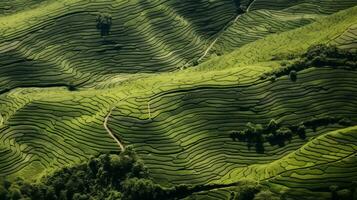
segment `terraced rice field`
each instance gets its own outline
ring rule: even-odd
[[[319,1],[308,1],[304,0],[292,1],[285,1],[257,0],[252,3],[249,10],[238,18],[233,24],[226,29],[217,41],[211,51],[212,54],[221,54],[232,51],[248,43],[256,41],[269,35],[283,32],[295,29],[314,22],[316,18],[330,14],[356,5],[356,2],[352,1],[331,1],[327,0]]]
[[[347,60],[340,66],[309,67],[297,72],[297,78],[294,82],[288,74],[271,80],[260,78],[265,74],[284,67],[299,60],[299,56],[304,56],[310,47],[321,44],[331,45],[357,55],[357,2],[353,0],[292,1],[278,0],[233,1],[227,0],[182,1],[170,0],[101,1],[71,0],[56,1],[48,0],[38,2],[15,0],[0,3],[0,177],[20,177],[35,181],[47,171],[86,161],[91,156],[99,153],[120,152],[128,145],[132,145],[147,167],[152,179],[163,186],[170,187],[181,184],[200,185],[219,184],[228,185],[211,190],[195,192],[185,199],[233,199],[240,193],[232,184],[240,185],[243,180],[248,180],[267,188],[274,194],[280,194],[292,199],[331,199],[330,185],[337,185],[341,188],[350,188],[357,179],[357,77],[356,62]],[[230,137],[232,132],[246,130],[248,121],[255,124],[268,124],[273,118],[282,126],[294,126],[310,120],[324,117],[346,118],[350,123],[329,123],[306,129],[304,138],[295,134],[281,145],[264,142],[258,147]],[[96,18],[100,12],[112,15],[112,26],[108,36],[101,36],[96,27]],[[348,62],[352,63],[350,69],[344,66]]]

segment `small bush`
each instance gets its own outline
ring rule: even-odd
[[[291,70],[289,74],[290,79],[295,82],[297,79],[297,72],[295,70]]]
[[[193,66],[197,66],[199,63],[199,61],[197,60],[195,60],[192,62]]]
[[[271,119],[267,127],[267,130],[273,132],[274,132],[279,128],[279,124],[275,119]]]
[[[346,118],[343,118],[338,121],[339,124],[344,126],[348,126],[352,125],[352,121],[350,119]]]
[[[105,36],[109,35],[110,30],[112,25],[112,17],[111,15],[106,13],[101,13],[103,14],[99,14],[96,19],[97,25],[97,29],[101,31],[101,36]]]
[[[352,198],[352,194],[350,190],[348,189],[344,189],[337,191],[337,193],[338,199],[343,200],[351,200]]]
[[[77,89],[75,85],[70,84],[70,85],[67,86],[68,90],[71,91],[76,91]]]
[[[277,79],[277,76],[274,74],[275,75],[271,75],[269,79],[272,83],[273,82]]]
[[[255,195],[253,200],[280,200],[280,197],[279,196],[274,194],[268,190],[263,190],[261,191]]]
[[[305,139],[306,137],[306,128],[304,124],[300,124],[297,128],[296,131],[300,138]]]
[[[290,137],[292,136],[292,132],[291,129],[284,127],[283,128],[279,128],[276,132],[276,136],[280,136],[286,138]]]

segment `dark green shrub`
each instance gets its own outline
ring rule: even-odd
[[[267,130],[270,132],[274,132],[279,128],[279,124],[275,119],[271,119],[269,122],[268,127],[267,125]]]
[[[75,193],[73,196],[73,200],[87,200],[90,198],[85,194]]]
[[[128,179],[123,182],[122,187],[124,191],[124,194],[127,198],[129,200],[146,199],[144,200],[153,200],[157,199],[158,194],[156,192],[156,187],[157,187],[151,180],[145,179],[131,178],[133,179]]]
[[[280,200],[280,197],[278,195],[274,194],[268,190],[263,190],[261,191],[255,195],[253,200]]]
[[[337,191],[339,187],[336,185],[331,185],[329,188],[332,194],[332,200],[337,200],[338,199],[337,192]]]
[[[20,190],[17,188],[10,188],[10,194],[11,200],[19,200],[22,196]]]
[[[96,19],[97,25],[97,29],[101,31],[101,36],[105,36],[109,35],[110,30],[112,25],[112,17],[111,15],[106,13],[101,13],[103,14],[99,14]]]
[[[343,118],[338,121],[339,124],[344,126],[348,126],[352,125],[352,121],[350,119],[346,118]]]
[[[118,200],[122,199],[123,196],[122,193],[119,192],[114,190],[112,190],[109,192],[109,196],[104,200]]]
[[[291,70],[289,74],[290,79],[295,82],[297,79],[297,72],[295,70]]]
[[[7,199],[7,196],[8,192],[5,187],[1,184],[0,187],[0,199]]]
[[[254,124],[250,122],[249,122],[246,124],[247,128],[245,132],[246,132],[246,136],[248,137],[252,137],[252,136],[261,134],[264,129],[262,125],[260,124]]]
[[[350,190],[348,189],[343,189],[338,191],[337,190],[337,195],[339,200],[351,200],[352,198],[352,194]]]
[[[53,186],[49,186],[48,188],[47,186],[46,194],[45,195],[46,199],[57,199],[57,197],[55,193],[55,188],[54,190]]]
[[[77,89],[75,85],[70,84],[70,85],[67,86],[68,90],[71,91],[76,91]]]
[[[255,195],[258,193],[260,189],[255,185],[251,184],[246,184],[239,187],[238,196],[237,194],[236,200],[253,200]]]
[[[230,199],[228,200],[234,200],[236,197],[236,193],[235,192],[231,192],[230,197]]]
[[[67,200],[67,190],[62,190],[61,192],[60,190],[59,200]]]
[[[297,128],[296,131],[300,138],[305,139],[306,137],[306,128],[304,124],[300,124]]]
[[[268,79],[272,82],[274,82],[277,78],[278,77],[274,74],[274,75],[269,76],[270,78]]]
[[[276,132],[276,136],[284,137],[285,138],[290,137],[292,136],[292,132],[291,129],[284,127],[283,128],[279,128]]]

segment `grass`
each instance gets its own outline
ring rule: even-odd
[[[283,54],[284,55],[292,55],[297,56],[304,52],[306,52],[309,47],[319,44],[326,44],[330,43],[332,39],[336,38],[343,34],[349,27],[354,25],[357,17],[354,13],[356,13],[356,7],[340,12],[334,15],[320,18],[314,23],[309,25],[304,26],[295,30],[288,31],[268,36],[253,43],[248,44],[226,55],[214,58],[202,64],[193,70],[220,69],[230,67],[235,68],[252,64],[271,60],[274,56]],[[336,28],[331,29],[332,26]]]
[[[265,153],[259,153],[253,148],[249,149],[244,142],[233,141],[229,136],[232,131],[244,129],[247,122],[266,124],[272,119],[280,120],[285,126],[297,124],[309,118],[323,116],[345,117],[357,122],[357,89],[355,83],[357,72],[352,70],[327,68],[309,68],[298,72],[297,82],[292,82],[288,76],[282,76],[273,81],[260,79],[261,75],[281,67],[281,62],[288,59],[289,55],[299,56],[305,53],[309,47],[318,44],[339,44],[348,49],[343,41],[348,41],[345,35],[357,21],[357,6],[329,16],[316,18],[314,23],[281,33],[273,34],[245,45],[227,54],[213,58],[197,66],[182,70],[173,70],[159,62],[147,64],[153,67],[151,73],[127,71],[121,75],[121,69],[107,68],[106,72],[98,72],[107,66],[107,55],[113,56],[115,52],[104,53],[100,60],[91,62],[91,57],[66,55],[55,60],[56,56],[69,52],[74,46],[61,44],[60,39],[56,40],[58,27],[52,26],[46,31],[36,34],[17,47],[0,58],[1,63],[13,59],[15,63],[4,68],[13,69],[14,75],[1,76],[2,88],[10,86],[10,91],[0,95],[0,133],[0,175],[19,176],[30,179],[36,179],[45,171],[85,161],[91,155],[101,152],[116,152],[120,149],[103,127],[103,120],[112,107],[116,107],[108,122],[108,127],[128,144],[132,144],[149,169],[151,175],[156,182],[168,186],[183,183],[197,184],[237,182],[243,177],[249,177],[269,187],[275,192],[292,188],[304,190],[321,186],[317,179],[333,181],[332,177],[339,177],[337,183],[348,184],[350,180],[343,181],[344,177],[356,178],[354,159],[347,158],[340,162],[334,162],[356,150],[355,127],[344,129],[338,125],[321,126],[306,132],[306,140],[294,137],[282,147],[264,143]],[[177,67],[178,60],[190,60],[192,51],[199,55],[193,46],[185,48],[178,41],[189,41],[191,37],[204,47],[206,43],[197,38],[205,38],[209,41],[213,33],[204,35],[204,20],[197,19],[190,12],[183,12],[191,6],[185,0],[182,8],[173,1],[159,7],[160,1],[144,3],[138,1],[127,4],[115,3],[120,8],[138,12],[142,10],[146,11],[142,16],[127,22],[128,33],[123,40],[129,40],[133,33],[141,33],[130,44],[140,41],[144,44],[142,51],[149,50],[165,62],[169,60],[172,66]],[[12,19],[13,23],[29,15],[39,17],[37,23],[49,13],[58,16],[63,7],[59,3],[51,2],[45,7],[38,7],[41,11],[28,10],[0,17],[0,22]],[[159,38],[157,27],[164,28],[169,22],[160,24],[151,19],[162,10],[163,18],[168,16],[179,20],[187,35],[175,38],[180,27],[174,27],[171,31],[165,29]],[[16,73],[16,59],[31,58],[27,67],[42,67],[47,70],[28,74]],[[65,83],[69,81],[76,83],[88,81],[72,92],[65,87],[22,87],[29,83],[35,86],[50,82]],[[131,48],[119,58],[129,59],[135,70],[146,69],[146,66],[135,66],[139,61]],[[226,188],[197,195],[223,199],[229,196],[230,189]],[[12,41],[17,34],[20,38],[31,28],[20,23],[18,29],[10,30],[6,38]],[[68,0],[68,13],[92,8]],[[203,3],[218,14],[227,9],[222,3]],[[135,22],[150,21],[142,30],[134,30]],[[225,23],[216,21],[212,26],[218,29]],[[141,60],[145,64],[153,57],[147,56]],[[85,37],[95,37],[92,29]],[[45,50],[41,50],[41,45],[52,44]],[[172,49],[181,49],[182,53],[174,54]],[[226,14],[223,21],[229,21],[231,14]],[[278,54],[283,60],[271,60]],[[42,44],[37,48],[28,48],[37,43]],[[91,47],[91,43],[85,43],[81,48]],[[119,17],[128,18],[121,13],[113,18]],[[306,187],[300,179],[308,182]],[[138,10],[138,4],[145,7]],[[51,38],[44,38],[52,32]],[[48,68],[50,62],[54,68]],[[73,41],[78,44],[83,40]],[[57,72],[62,77],[55,77]],[[62,18],[69,23],[70,19]],[[349,172],[345,166],[350,166]],[[65,29],[74,31],[78,29]]]
[[[0,57],[2,67],[0,71],[0,85],[1,91],[18,87],[34,86],[62,85],[69,84],[81,87],[89,83],[94,84],[113,77],[124,74],[151,73],[173,71],[189,63],[192,59],[200,57],[213,35],[235,16],[231,1],[219,2],[198,2],[193,4],[188,1],[178,4],[174,1],[168,1],[157,0],[152,2],[134,1],[127,3],[120,1],[105,1],[94,4],[81,1],[49,1],[44,5],[30,10],[26,10],[10,15],[0,16],[0,31],[3,36],[0,40],[2,53]],[[96,16],[101,13],[106,13],[111,15],[113,19],[109,36],[101,37],[100,31],[96,29]],[[205,26],[206,21],[218,20],[209,26]]]

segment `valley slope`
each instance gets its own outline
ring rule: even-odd
[[[327,1],[284,1],[266,0],[242,1],[238,5],[231,1],[142,1],[88,1],[72,0],[35,2],[30,8],[18,7],[20,1],[13,1],[13,12],[2,10],[3,4],[0,8],[0,176],[19,177],[36,180],[49,171],[86,161],[91,155],[122,150],[104,125],[126,146],[131,144],[147,167],[154,181],[166,187],[182,184],[198,185],[223,184],[228,186],[206,191],[197,192],[186,198],[207,199],[228,199],[240,192],[230,185],[247,180],[259,183],[276,194],[283,194],[293,199],[327,199],[331,197],[330,186],[337,185],[341,188],[349,188],[357,178],[356,154],[357,150],[357,79],[356,60],[326,56],[330,64],[311,62],[303,68],[289,69],[315,52],[319,60],[325,54],[310,50],[319,45],[336,46],[340,51],[356,57],[357,45],[357,11],[356,2],[352,0]],[[281,127],[307,126],[302,136],[293,127],[292,136],[277,143],[267,141],[249,142],[232,137],[235,133],[249,128],[249,124],[268,125],[272,120],[277,121]],[[96,27],[96,17],[99,13],[111,13],[113,20],[109,36],[101,36]],[[288,73],[278,73],[287,67]],[[291,70],[295,72],[296,79],[292,78]]]

